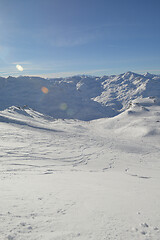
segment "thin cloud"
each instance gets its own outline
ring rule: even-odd
[[[43,74],[29,75],[32,76],[38,76],[46,78],[54,78],[59,77],[57,78],[64,77],[68,77],[78,75],[99,75],[97,74],[103,75],[107,74],[107,72],[111,71],[108,69],[96,69],[94,70],[78,71],[62,72],[51,73]]]
[[[148,72],[153,73],[160,73],[160,69],[147,69],[143,70],[137,70],[137,73],[144,73]]]
[[[11,64],[18,65],[18,64],[21,65],[31,65],[32,63],[27,61],[23,61],[21,62],[14,62]]]

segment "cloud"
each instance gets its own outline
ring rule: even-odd
[[[31,65],[32,63],[28,61],[23,61],[21,62],[14,62],[11,64],[18,65]]]
[[[33,40],[36,42],[40,43],[44,43],[44,42],[48,44],[52,47],[72,47],[84,45],[90,42],[92,42],[96,40],[100,37],[100,33],[98,28],[89,28],[85,26],[78,27],[57,25],[55,26],[49,26],[36,29],[32,35]]]
[[[36,74],[29,74],[29,76],[37,76],[45,78],[56,78],[65,77],[69,77],[77,75],[103,75],[107,74],[107,72],[111,71],[108,69],[96,69],[94,70],[79,71],[65,72],[58,72],[52,73],[40,74],[34,75]]]
[[[148,68],[150,69],[137,70],[136,72],[139,73],[144,73],[148,72],[151,73],[156,74],[160,73],[160,69],[152,69]]]
[[[52,46],[59,47],[72,47],[77,46],[84,45],[96,39],[97,38],[96,35],[92,34],[86,34],[85,36],[85,34],[81,36],[72,36],[74,35],[68,36],[60,36],[56,38],[51,38],[50,43]]]

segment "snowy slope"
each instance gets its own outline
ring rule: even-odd
[[[96,121],[96,125],[98,121],[100,127],[102,124],[102,132],[105,129],[114,131],[115,134],[120,135],[121,138],[127,136],[133,138],[150,136],[160,136],[160,130],[159,132],[160,122],[160,98],[149,97],[147,98],[138,98],[132,101],[126,110],[122,113],[112,118],[108,119],[101,119]]]
[[[160,163],[159,159],[160,153],[160,77],[151,74],[141,75],[129,72],[121,75],[100,78],[79,76],[65,79],[55,79],[47,80],[38,78],[22,77],[16,78],[0,79],[0,102],[1,106],[0,119],[0,239],[5,240],[76,240],[103,240],[160,240],[160,217],[159,213],[160,205]],[[48,94],[43,93],[40,89],[44,86],[48,88]],[[95,119],[91,121],[82,121],[77,119],[89,120]],[[76,119],[64,119],[66,118],[78,118]]]
[[[66,239],[98,240],[105,239],[118,240],[139,239],[160,240],[160,218],[159,214],[160,204],[160,173],[160,164],[159,160],[160,152],[160,105],[158,100],[154,98],[140,98],[132,102],[127,110],[114,118],[102,119],[91,121],[68,120],[56,119],[37,112],[30,108],[22,108],[12,107],[0,112],[0,141],[1,153],[0,164],[1,168],[0,177],[0,235],[2,240],[51,239],[59,240]]]
[[[61,79],[47,79],[32,77],[21,77],[15,78],[11,77],[5,78],[0,78],[0,109],[2,110],[11,106],[20,106],[27,105],[33,109],[37,110],[39,112],[58,118],[69,118],[83,120],[91,120],[106,117],[113,117],[125,110],[126,110],[130,102],[138,97],[160,97],[160,77],[149,73],[142,75],[130,72],[127,73],[114,76],[95,77],[83,76],[78,76]],[[41,92],[43,87],[48,89],[47,93]]]

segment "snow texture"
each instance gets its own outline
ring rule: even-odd
[[[160,205],[160,110],[160,77],[150,74],[140,75],[129,72],[118,76],[100,77],[77,76],[65,79],[45,79],[25,77],[0,79],[0,102],[1,106],[0,117],[0,199],[0,239],[5,240],[68,240],[74,239],[81,240],[130,240],[160,240],[160,217],[159,213]],[[48,88],[48,94],[41,91],[42,86]]]

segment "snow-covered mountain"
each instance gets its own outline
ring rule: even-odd
[[[58,118],[86,120],[91,120],[106,117],[113,117],[127,109],[131,101],[137,98],[155,97],[160,98],[160,76],[154,75],[149,73],[142,75],[131,72],[129,72],[119,75],[98,77],[84,76],[78,76],[56,79],[45,79],[37,77],[25,77],[21,76],[16,78],[12,77],[4,78],[0,78],[0,111],[13,105],[16,106],[21,106],[27,105],[39,112]]]
[[[142,75],[129,72],[118,76],[102,77],[76,76],[64,79],[45,79],[32,77],[0,78],[0,194],[0,239],[7,240],[33,240],[37,239],[44,240],[54,239],[59,240],[103,240],[160,240],[160,234],[160,163],[159,159],[160,153],[160,77],[149,73]]]

